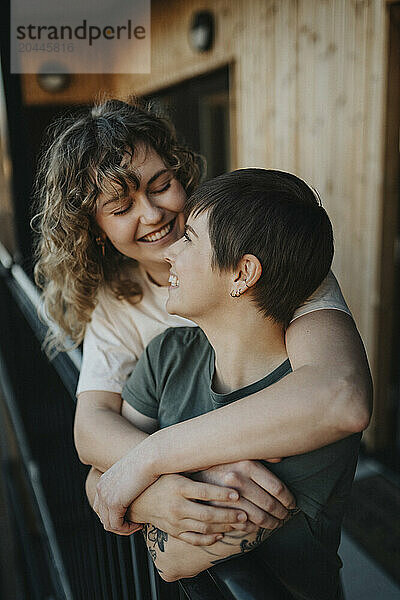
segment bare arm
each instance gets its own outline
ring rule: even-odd
[[[156,432],[107,472],[101,479],[98,486],[100,513],[111,505],[116,515],[161,474],[205,469],[213,465],[249,459],[289,456],[309,451],[336,441],[365,428],[369,422],[371,407],[371,379],[364,349],[353,320],[347,314],[334,310],[321,310],[304,315],[293,322],[287,333],[287,349],[294,371],[270,387],[222,408]],[[134,477],[121,478],[121,472],[134,473]],[[201,453],[192,450],[202,447]]]
[[[122,409],[122,400],[120,394],[104,391],[86,391],[79,394],[75,416],[74,431],[75,445],[81,462],[96,467],[101,473],[105,471],[158,428],[157,420],[146,417],[124,403],[124,409]]]
[[[207,522],[205,514],[203,521],[209,528],[209,532],[202,534],[202,544],[197,545],[178,539],[179,535],[174,536],[166,533],[162,521],[158,519],[156,525],[149,522],[144,527],[143,534],[150,553],[157,569],[164,580],[171,581],[186,577],[191,577],[221,561],[251,550],[265,540],[274,530],[279,528],[295,511],[291,510],[287,515],[285,519],[270,529],[236,524],[234,529],[228,522],[224,525],[218,525],[218,534],[212,533],[213,525]],[[151,512],[145,510],[152,488],[154,493],[155,488],[158,484],[165,501],[165,483],[168,478],[183,478],[179,475],[166,475],[162,477],[145,491],[132,505],[128,512],[128,517],[134,521],[141,520],[147,521],[154,520],[151,516]],[[86,491],[89,503],[93,505],[96,489],[96,485],[102,473],[92,467],[86,482]],[[199,511],[209,510],[205,506],[198,504]],[[164,477],[164,484],[160,483]],[[216,540],[221,537],[221,541]]]
[[[267,539],[274,532],[260,527],[250,533],[243,531],[233,531],[225,533],[212,545],[205,547],[194,547],[181,540],[172,537],[150,524],[146,524],[143,533],[149,552],[160,575],[164,580],[170,582],[178,579],[192,577],[204,570],[224,561],[241,555],[254,549]],[[298,511],[294,509],[280,525],[281,526]]]
[[[287,514],[286,508],[295,501],[286,486],[276,485],[277,477],[261,465],[244,465],[236,464],[214,473],[212,479],[204,477],[202,483],[192,482],[180,475],[162,477],[142,494],[131,507],[129,520],[133,523],[122,521],[117,533],[129,535],[136,530],[134,523],[150,522],[176,536],[180,535],[192,544],[209,544],[215,542],[215,534],[230,530],[229,524],[237,524],[238,514],[247,515],[248,520],[273,530]],[[121,400],[120,395],[107,392],[84,392],[79,395],[75,426],[76,443],[82,462],[93,465],[86,483],[86,490],[90,505],[93,507],[97,482],[104,471],[158,427],[157,421],[143,415]],[[198,499],[210,502],[224,503],[224,507],[210,506],[204,520],[200,518]],[[259,486],[252,481],[251,473],[258,473]],[[268,488],[280,490],[275,497],[268,492]],[[114,531],[112,524],[108,522],[103,524],[107,530]],[[237,489],[236,501],[228,496]]]
[[[259,528],[246,519],[246,513],[242,510],[239,495],[234,489],[216,485],[205,485],[190,481],[185,476],[172,474],[162,476],[135,500],[128,509],[127,514],[129,521],[140,524],[149,524],[164,531],[166,536],[183,539],[193,545],[200,546],[213,544],[222,532],[229,532],[235,529],[255,530]],[[86,481],[86,493],[90,506],[94,506],[97,482],[103,473],[92,467]],[[212,506],[208,507],[193,501],[200,499],[204,502],[214,502],[225,508],[218,509],[218,514]],[[271,530],[279,526],[279,521],[272,518],[266,525]],[[138,525],[137,529],[133,528],[125,533],[130,535],[143,526]],[[238,501],[232,501],[232,492]],[[213,514],[217,514],[218,521],[216,523]],[[242,519],[237,519],[240,514]]]
[[[157,432],[141,445],[140,452],[148,466],[155,466],[156,473],[167,473],[173,467],[181,471],[206,468],[211,465],[246,459],[261,459],[267,456],[289,456],[313,450],[343,438],[352,433],[360,431],[368,425],[371,407],[371,378],[363,346],[353,320],[343,312],[332,310],[321,310],[300,317],[289,327],[286,340],[288,353],[293,367],[293,372],[268,388],[214,411]],[[191,450],[201,442],[202,453],[195,453]]]
[[[288,354],[294,371],[268,388],[212,412],[157,432],[143,446],[151,461],[156,463],[162,473],[169,472],[172,466],[182,471],[206,468],[211,465],[244,459],[261,459],[267,456],[289,456],[313,450],[343,438],[352,433],[360,431],[368,425],[371,408],[371,378],[363,346],[353,320],[343,312],[332,310],[321,310],[299,317],[288,329],[286,340]],[[202,453],[191,451],[201,441]],[[217,437],[219,444],[213,443]]]

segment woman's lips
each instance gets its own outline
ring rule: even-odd
[[[161,228],[157,230],[138,239],[138,241],[146,243],[153,243],[163,239],[167,237],[171,233],[174,228],[176,217]]]

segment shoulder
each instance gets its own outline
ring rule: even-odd
[[[199,327],[186,326],[184,327],[170,327],[160,334],[155,337],[149,344],[147,348],[152,352],[157,351],[164,354],[171,354],[175,352],[180,353],[181,350],[190,346],[192,349],[197,348],[201,349],[210,345],[204,333]]]
[[[170,327],[150,341],[145,351],[147,360],[153,365],[155,371],[165,373],[169,373],[177,371],[183,372],[184,368],[199,364],[203,358],[208,356],[211,348],[206,336],[199,327]]]
[[[167,329],[161,335],[164,339],[174,343],[197,344],[201,345],[209,343],[204,333],[200,327],[196,326],[185,326],[181,327],[170,327]]]
[[[352,316],[344,298],[337,280],[331,270],[314,293],[299,307],[296,310],[291,321],[292,322],[296,319],[308,313],[324,309],[338,310],[346,313]]]

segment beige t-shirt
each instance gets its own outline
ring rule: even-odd
[[[151,282],[144,272],[139,268],[137,273],[143,292],[143,299],[134,306],[125,300],[118,300],[109,288],[103,288],[99,291],[97,304],[93,312],[91,321],[87,327],[83,347],[83,355],[77,394],[84,391],[99,390],[120,393],[127,379],[144,349],[153,338],[169,327],[186,326],[196,326],[193,322],[178,316],[169,315],[165,308],[168,295],[168,288],[158,286]],[[295,313],[292,320],[310,312],[323,309],[335,309],[351,314],[346,304],[334,275],[330,272],[319,288]]]

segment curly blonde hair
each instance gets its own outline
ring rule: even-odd
[[[139,284],[130,277],[126,267],[136,262],[117,251],[108,241],[104,258],[96,239],[100,232],[94,218],[98,196],[116,185],[127,191],[132,175],[122,164],[127,152],[133,157],[138,144],[154,149],[179,180],[188,195],[193,191],[199,182],[202,170],[202,161],[200,157],[178,142],[175,131],[170,121],[136,99],[127,102],[107,100],[79,114],[60,118],[48,130],[47,148],[40,158],[35,190],[35,215],[32,220],[32,226],[37,235],[36,252],[35,281],[42,290],[45,313],[60,327],[59,331],[49,330],[45,343],[47,350],[50,354],[67,349],[69,337],[75,347],[81,343],[96,302],[97,291],[102,284],[109,286],[117,298],[135,303],[141,300],[142,294]]]

